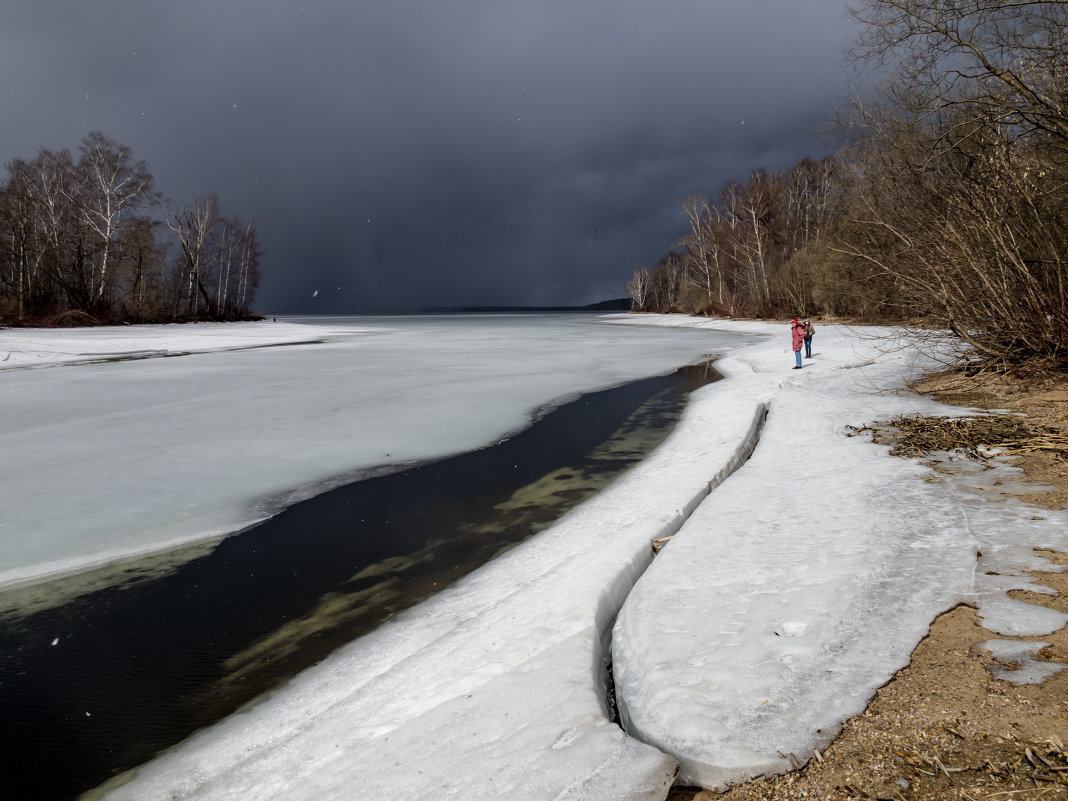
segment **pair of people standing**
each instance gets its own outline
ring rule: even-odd
[[[805,351],[805,358],[812,358],[811,348],[811,344],[814,333],[814,328],[811,323],[807,318],[800,322],[797,318],[793,318],[791,322],[792,347],[795,354],[795,359],[796,363],[794,369],[801,369],[802,363],[801,350],[803,345]]]

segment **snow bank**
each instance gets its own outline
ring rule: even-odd
[[[873,692],[902,667],[936,615],[961,601],[977,603],[985,625],[1004,634],[1043,634],[1063,626],[1066,615],[1005,597],[1006,588],[1035,587],[1022,571],[1051,566],[1034,555],[1034,546],[1065,550],[1068,515],[1044,512],[1041,519],[1019,501],[993,499],[995,480],[976,484],[970,471],[962,480],[924,481],[934,474],[916,461],[893,458],[866,437],[849,437],[844,427],[911,413],[959,413],[902,390],[911,369],[909,351],[889,346],[889,339],[865,339],[840,328],[822,326],[814,341],[816,358],[786,380],[772,402],[767,427],[753,457],[701,505],[653,563],[628,598],[614,629],[613,652],[617,697],[626,731],[680,759],[680,783],[721,789],[754,776],[791,770],[791,753],[801,762],[834,739],[846,719],[862,711]],[[734,353],[733,358],[769,370],[771,356],[782,372],[790,355],[763,346]],[[994,478],[1006,481],[1011,470],[1000,467]]]

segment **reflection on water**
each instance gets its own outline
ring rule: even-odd
[[[295,505],[262,524],[221,542],[213,551],[162,575],[119,584],[86,593],[63,605],[0,620],[0,720],[5,746],[0,755],[0,770],[18,798],[67,799],[139,763],[245,703],[543,529],[574,506],[598,492],[662,441],[680,414],[690,390],[717,377],[708,364],[583,397],[548,414],[530,428],[493,447],[344,486]]]

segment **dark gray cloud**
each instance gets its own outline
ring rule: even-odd
[[[840,61],[853,33],[841,0],[406,0],[206,1],[38,0],[7,9],[0,37],[0,108],[4,116],[0,160],[32,156],[39,147],[74,149],[88,131],[101,130],[150,163],[160,188],[176,200],[217,191],[226,214],[256,219],[266,251],[258,306],[266,312],[346,312],[457,304],[580,304],[618,296],[635,268],[652,265],[684,229],[678,201],[691,191],[714,193],[723,180],[820,154],[823,122],[848,89]]]

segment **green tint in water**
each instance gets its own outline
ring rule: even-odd
[[[490,506],[467,505],[456,509],[455,519],[435,515],[427,528],[442,534],[407,554],[387,557],[359,570],[336,591],[323,595],[312,610],[288,622],[225,663],[229,675],[213,689],[227,695],[235,684],[248,683],[251,675],[270,666],[272,670],[322,644],[333,642],[338,632],[346,632],[342,640],[347,641],[438,591],[476,567],[504,553],[548,527],[567,512],[603,490],[626,471],[641,461],[669,435],[683,410],[692,389],[717,377],[706,365],[678,370],[671,385],[654,393],[629,414],[611,434],[583,454],[575,454],[571,464],[549,470],[511,490],[506,497]],[[442,558],[444,553],[460,555],[451,563]]]
[[[221,541],[212,551],[159,569],[158,558],[142,569],[135,563],[72,587],[50,586],[49,596],[69,599],[48,609],[38,602],[22,613],[0,616],[0,759],[0,770],[10,797],[66,800],[145,760],[249,702],[348,643],[539,532],[646,456],[672,429],[692,389],[717,377],[708,364],[581,397],[548,413],[529,428],[492,447],[343,486],[297,504],[260,525]]]

